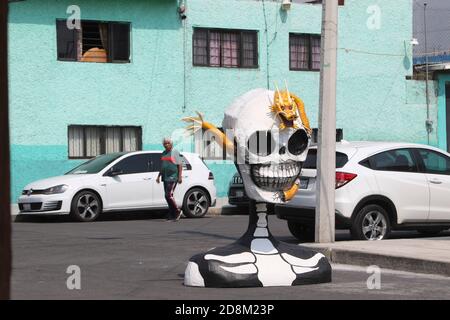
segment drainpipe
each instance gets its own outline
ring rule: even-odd
[[[426,12],[427,4],[425,1],[424,6],[424,23],[425,43],[425,47],[426,69],[426,93],[427,115],[426,126],[427,134],[427,138],[428,146],[430,143],[430,135],[433,129],[433,122],[430,118],[430,113],[429,92],[429,67],[428,58],[427,37],[427,31],[426,16]]]
[[[186,1],[188,0],[180,0],[178,5],[178,9],[179,17],[180,17],[183,28],[183,103],[182,110],[183,114],[186,110],[187,98],[187,60],[186,62],[187,56],[187,24],[186,17],[187,19],[186,12]]]

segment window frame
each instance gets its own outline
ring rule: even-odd
[[[420,173],[427,174],[439,175],[446,176],[450,176],[450,169],[448,173],[443,173],[427,172],[427,171],[424,160],[421,155],[420,152],[422,150],[430,153],[434,153],[437,154],[442,157],[447,159],[448,162],[450,162],[450,157],[438,151],[428,149],[424,148],[413,148],[413,151],[418,163],[419,167]]]
[[[309,148],[308,151],[307,156],[303,164],[302,169],[318,170],[317,169],[318,159],[317,155],[318,149],[316,148]],[[335,165],[336,169],[342,169],[349,161],[349,155],[344,152],[336,150]],[[314,165],[311,165],[311,156],[315,157],[315,161]]]
[[[208,138],[214,138],[214,142],[211,139],[205,140],[205,134],[208,130],[203,129],[198,131],[197,135],[193,134],[193,143],[194,153],[199,154],[201,160],[221,161],[228,160],[230,159],[226,151],[226,146],[224,141],[221,146],[216,140],[214,135]],[[221,156],[212,156],[206,152],[208,147],[213,143],[217,144],[221,151]],[[224,132],[222,127],[218,127],[219,131]]]
[[[149,173],[153,171],[150,171],[150,161],[151,163],[150,157],[150,153],[139,153],[141,154],[136,154],[128,155],[121,159],[109,168],[105,173],[106,174],[110,172],[117,167],[120,168],[119,164],[124,161],[128,160],[131,158],[136,157],[140,157],[147,158],[147,170],[145,171],[129,173],[122,173],[119,175],[125,175],[138,174]]]
[[[124,139],[123,130],[126,129],[133,128],[137,129],[137,151],[142,151],[142,126],[123,126],[91,125],[68,125],[67,130],[67,137],[68,159],[72,160],[89,159],[96,157],[97,156],[86,156],[87,148],[86,129],[91,128],[96,128],[100,130],[100,154],[96,155],[106,154],[106,143],[105,134],[107,128],[120,128],[120,151],[117,152],[123,152],[123,137]],[[83,156],[70,156],[70,128],[82,128],[83,152]]]
[[[108,46],[107,59],[106,63],[112,63],[116,64],[127,63],[131,63],[131,53],[132,23],[124,21],[109,21],[103,20],[81,19],[80,23],[86,22],[93,23],[102,23],[108,25],[108,41],[107,39]],[[113,24],[125,24],[129,26],[128,43],[128,59],[124,60],[118,59],[114,59],[112,52],[112,29]],[[79,53],[79,47],[83,40],[82,29],[78,30],[73,30],[74,34],[74,38],[76,54],[76,58],[60,58],[59,56],[58,43],[59,45],[58,38],[59,33],[58,24],[61,22],[65,23],[68,20],[66,19],[57,18],[55,23],[56,31],[56,47],[57,61],[68,62],[80,62],[87,63],[80,60]]]
[[[151,153],[149,153],[150,159],[150,161],[149,172],[155,173],[153,172],[160,172],[161,166],[162,166],[161,159],[161,153],[153,152]],[[154,171],[155,167],[159,167],[159,170]],[[154,162],[154,161],[158,161],[158,165],[156,166]]]
[[[415,152],[413,148],[407,147],[403,148],[398,148],[380,151],[368,156],[362,160],[358,162],[358,164],[364,167],[374,171],[383,172],[410,173],[421,173],[419,161]],[[407,171],[389,170],[385,170],[375,169],[373,157],[377,156],[381,154],[391,152],[399,151],[401,150],[407,150],[410,154],[411,158],[412,158],[415,169],[415,171]],[[369,166],[369,167],[363,164],[364,162],[368,162]]]
[[[259,69],[259,34],[258,30],[236,29],[214,28],[198,27],[194,27],[192,35],[192,65],[195,67],[224,68],[235,69]],[[239,47],[238,66],[226,66],[222,65],[222,35],[226,33],[234,33],[238,34],[239,42]],[[253,58],[257,65],[251,66],[243,66],[243,36],[241,36],[246,33],[252,34],[254,36],[255,44]],[[194,48],[195,35],[197,30],[206,31],[206,55],[207,63],[205,64],[196,63],[195,54],[195,46]],[[210,58],[210,32],[216,32],[220,34],[220,39],[219,58],[220,66],[211,65]]]
[[[313,69],[312,66],[312,54],[313,56],[312,49],[312,42],[313,38],[317,38],[321,40],[321,34],[299,33],[298,33],[293,32],[289,33],[289,70],[292,71],[303,71],[316,72],[320,72],[320,68],[318,69]],[[291,43],[291,38],[292,36],[303,37],[307,37],[309,42],[308,45],[309,45],[308,64],[308,68],[293,68],[291,62],[292,62]]]

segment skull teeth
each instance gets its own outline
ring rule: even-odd
[[[300,163],[292,162],[276,164],[259,164],[251,166],[252,178],[254,182],[259,188],[264,189],[270,191],[277,191],[289,189],[294,183],[296,179],[300,172],[301,167]]]

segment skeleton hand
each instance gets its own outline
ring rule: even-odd
[[[182,120],[191,124],[186,127],[186,130],[190,132],[191,134],[195,134],[198,130],[201,130],[204,126],[205,121],[204,120],[203,116],[200,112],[196,111],[198,117],[187,117],[182,119]]]
[[[224,146],[226,150],[230,155],[234,154],[234,143],[228,139],[226,135],[215,126],[210,123],[205,121],[203,116],[200,112],[196,111],[198,117],[187,117],[182,119],[182,120],[191,124],[186,127],[186,129],[189,133],[195,135],[199,130],[203,130],[207,131],[215,137],[217,142],[220,146]]]
[[[276,192],[274,193],[272,198],[274,203],[279,203],[279,202],[284,200],[284,196],[283,192],[279,191],[281,192]]]

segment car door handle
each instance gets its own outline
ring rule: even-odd
[[[152,178],[143,178],[143,180],[152,180]]]
[[[431,180],[429,180],[430,183],[437,184],[442,184],[442,181],[435,179]]]

